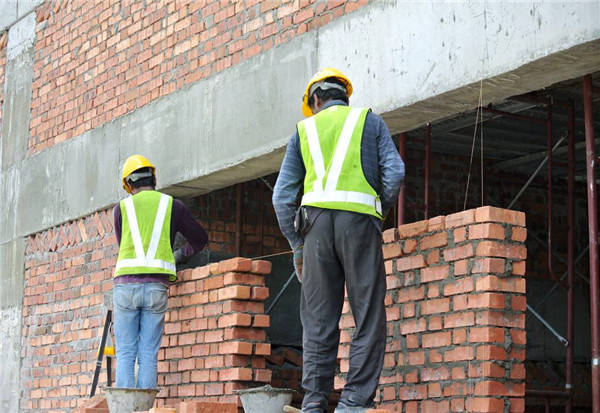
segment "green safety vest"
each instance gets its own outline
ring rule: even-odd
[[[176,280],[176,266],[170,240],[170,226],[173,197],[154,191],[142,191],[121,201],[120,206],[122,221],[122,230],[121,241],[114,276],[138,274],[167,274],[172,282]]]
[[[334,105],[298,123],[297,127],[300,140],[301,153],[306,171],[302,204],[322,208],[343,210],[369,214],[381,219],[382,211],[380,199],[376,191],[369,183],[363,173],[361,159],[361,144],[364,125],[368,109],[356,108],[340,105]]]

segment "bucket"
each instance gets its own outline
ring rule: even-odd
[[[131,413],[135,411],[143,411],[151,409],[159,389],[118,388],[114,387],[101,387],[106,397],[108,408],[110,413]]]
[[[245,413],[282,413],[284,405],[290,405],[294,391],[295,390],[290,389],[274,388],[268,385],[265,386],[242,390],[237,390],[236,392],[240,397]]]

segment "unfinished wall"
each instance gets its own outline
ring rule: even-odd
[[[165,334],[159,354],[159,405],[177,406],[178,402],[188,399],[228,402],[239,402],[234,390],[258,386],[271,381],[271,372],[266,366],[265,356],[270,355],[270,345],[267,341],[265,329],[270,325],[269,316],[264,314],[264,300],[270,295],[265,283],[265,276],[271,272],[271,264],[266,261],[254,261],[247,259],[234,258],[229,260],[179,272],[179,283],[170,289],[168,310],[165,320]]]
[[[525,372],[525,284],[526,234],[524,213],[488,207],[474,209],[408,224],[384,232],[384,243],[388,291],[386,298],[388,341],[378,396],[381,406],[400,411],[454,411],[489,412],[504,411],[506,407],[512,412],[524,412]],[[353,321],[347,302],[340,324],[342,331],[339,351],[341,373],[347,372],[349,349],[353,328]],[[336,378],[336,387],[341,387],[345,381],[342,376]]]

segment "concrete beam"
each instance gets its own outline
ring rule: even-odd
[[[36,232],[109,206],[124,196],[120,184],[120,165],[132,153],[144,153],[158,166],[158,186],[177,196],[195,195],[274,172],[279,168],[286,141],[300,118],[300,98],[307,80],[319,67],[336,66],[349,75],[355,86],[352,104],[369,106],[383,115],[393,131],[409,130],[425,123],[473,108],[478,104],[480,82],[483,78],[484,103],[496,101],[600,69],[600,4],[593,2],[538,4],[491,2],[452,3],[396,2],[374,2],[319,29],[315,30],[202,81],[153,102],[120,118],[23,161],[19,173],[8,181],[18,183],[16,234],[0,234],[0,241]]]

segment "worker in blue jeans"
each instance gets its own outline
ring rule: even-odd
[[[125,161],[122,176],[123,187],[131,196],[124,199],[114,209],[114,224],[119,250],[114,276],[114,288],[113,292],[117,366],[116,373],[116,387],[152,389],[157,388],[157,358],[164,327],[164,316],[168,306],[168,286],[177,280],[176,265],[203,249],[207,242],[207,234],[182,202],[156,191],[156,168],[142,155],[133,155]],[[173,244],[178,231],[189,241],[180,249],[173,251]],[[134,373],[136,358],[139,369],[136,383]]]

